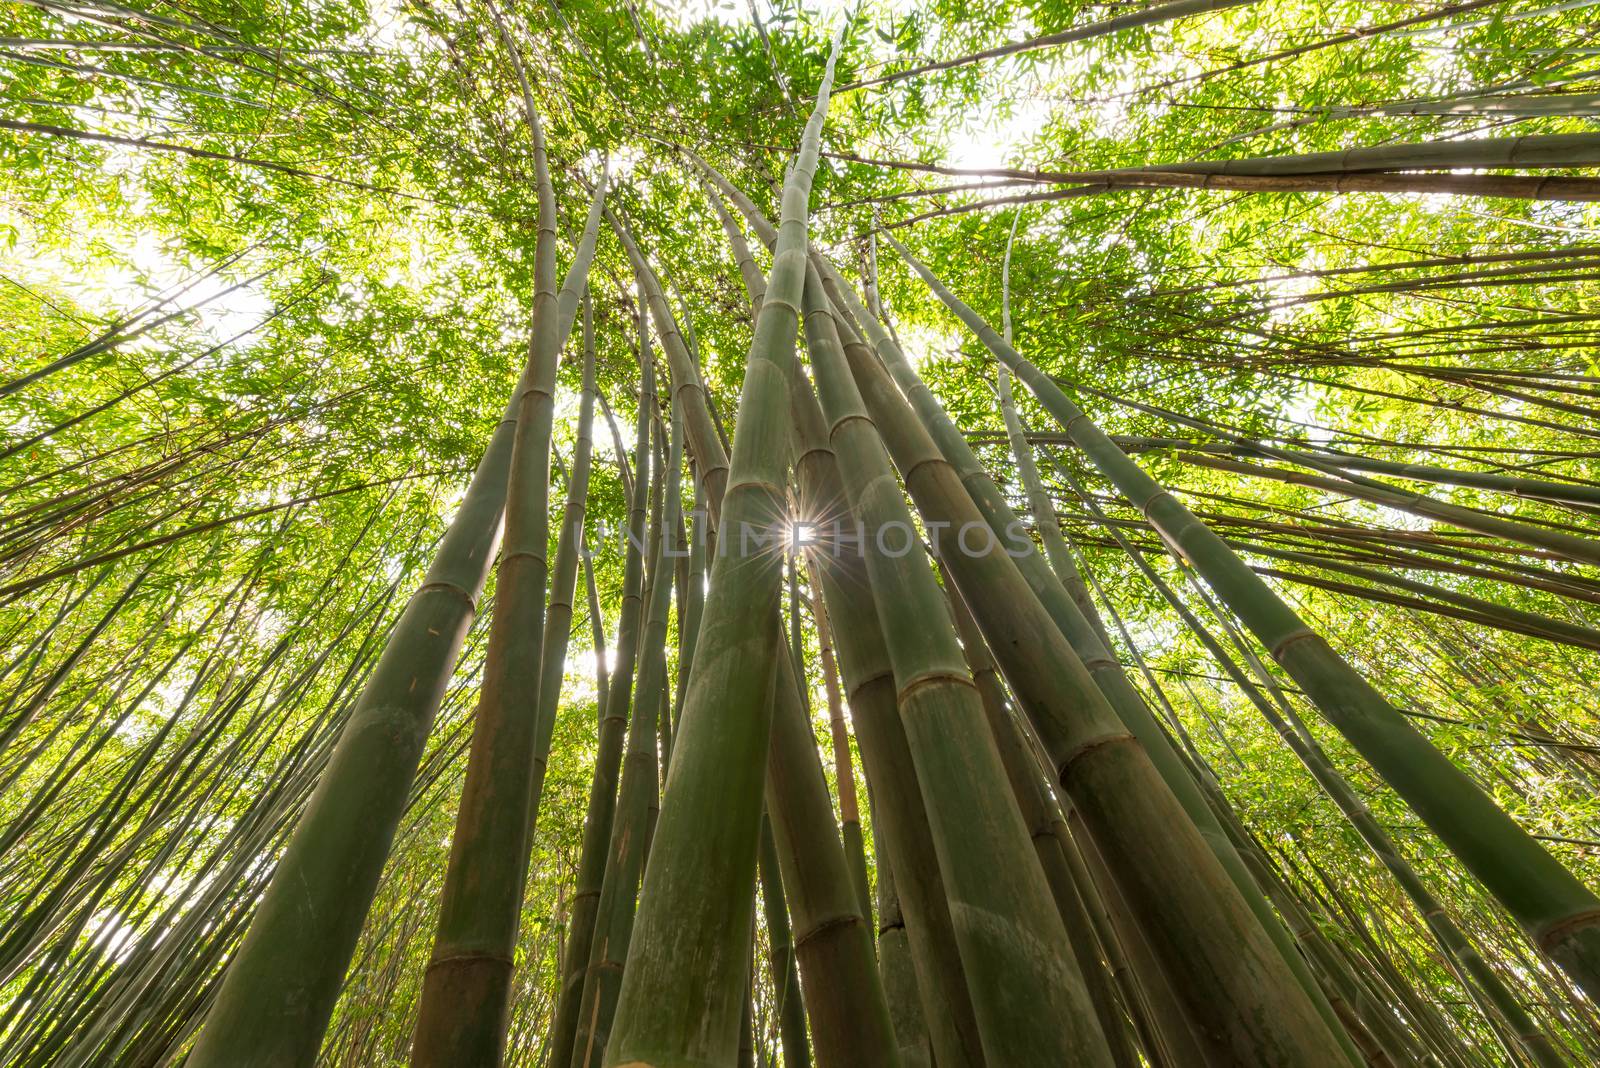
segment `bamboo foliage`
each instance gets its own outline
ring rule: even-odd
[[[219,1065],[739,1068],[1049,1064],[1581,1065],[1600,1062],[1594,933],[1600,744],[1591,658],[1600,646],[1600,341],[1595,56],[1585,4],[1449,0],[1388,16],[1310,0],[1285,6],[1199,0],[1052,16],[1024,35],[961,4],[677,10],[648,5],[253,1],[160,7],[37,0],[0,17],[0,587],[0,1063],[18,1068]]]

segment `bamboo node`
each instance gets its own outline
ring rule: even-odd
[[[1064,780],[1073,764],[1086,756],[1111,745],[1131,743],[1135,741],[1133,735],[1124,730],[1089,739],[1068,751],[1057,765],[1058,775]]]
[[[912,676],[896,693],[897,703],[904,704],[919,690],[928,686],[944,683],[950,683],[968,688],[974,688],[974,684],[970,676],[957,672],[941,670],[936,670]]]
[[[1281,662],[1288,647],[1296,643],[1310,639],[1317,639],[1321,636],[1309,628],[1302,627],[1292,632],[1268,648],[1269,653],[1275,661]]]
[[[1535,942],[1543,952],[1554,955],[1570,936],[1591,925],[1600,925],[1600,907],[1580,911],[1547,925],[1533,933]]]

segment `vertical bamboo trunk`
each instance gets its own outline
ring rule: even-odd
[[[872,916],[870,890],[866,867],[849,733],[845,720],[835,661],[831,631],[820,589],[813,586],[811,601],[813,618],[819,645],[819,659],[829,710],[830,733],[839,801],[841,830],[852,881],[862,906],[863,915],[870,921]]]
[[[634,713],[628,730],[619,791],[584,982],[571,1068],[598,1066],[609,1033],[621,972],[632,930],[636,896],[648,835],[649,813],[658,792],[656,742],[666,678],[665,644],[670,612],[672,581],[668,558],[678,523],[682,442],[681,422],[674,416],[660,505],[656,509],[647,612],[640,647]]]
[[[804,1008],[790,925],[785,903],[778,853],[770,822],[764,819],[759,854],[759,870],[762,887],[764,912],[770,955],[770,969],[785,1065],[808,1068],[811,1063]]]
[[[606,180],[598,182],[581,243],[561,298],[555,291],[555,202],[545,163],[542,133],[530,100],[528,110],[540,180],[540,217],[536,254],[533,338],[530,343],[530,375],[524,380],[509,482],[505,539],[497,575],[488,650],[460,808],[447,869],[433,954],[425,974],[411,1059],[416,1068],[498,1068],[503,1051],[534,806],[533,788],[540,759],[542,667],[546,603],[550,458],[558,352],[572,324],[594,246]]]
[[[581,1017],[582,998],[608,857],[629,713],[633,705],[633,689],[643,617],[647,501],[652,489],[652,407],[655,403],[654,371],[647,344],[648,329],[640,309],[641,391],[636,429],[636,467],[631,501],[621,609],[619,615],[616,668],[600,728],[569,922],[568,954],[556,1011],[550,1059],[552,1065],[571,1065]]]
[[[852,514],[871,532],[867,563],[899,692],[899,705],[939,858],[985,1055],[995,1064],[1111,1063],[1042,873],[1033,857],[1026,830],[1005,783],[1004,772],[935,581],[925,561],[882,545],[881,532],[895,528],[903,538],[915,538],[901,491],[853,382],[814,269],[805,284],[807,342]]]
[[[605,1065],[669,1068],[697,1062],[726,1063],[736,1054],[749,967],[750,924],[775,672],[779,664],[781,576],[773,555],[741,552],[746,530],[766,532],[782,524],[788,430],[783,421],[803,282],[809,195],[838,47],[836,43],[784,192],[783,231],[747,364],[725,493],[706,497],[720,500],[721,551],[714,562],[689,689],[677,736],[677,751],[664,795],[652,865],[648,866]],[[678,391],[690,385],[674,368],[674,386]]]
[[[941,1067],[983,1064],[981,1043],[928,822],[898,710],[893,675],[859,542],[834,538],[824,530],[829,541],[827,565],[812,571],[831,608],[840,636],[841,666],[867,776],[876,800],[874,829],[885,851],[880,855],[880,881],[892,866],[899,874],[901,890],[895,897],[906,918],[897,931],[911,958],[912,977],[884,971],[885,989],[897,981],[891,997],[920,996],[920,1008],[890,1005],[897,1021],[915,1021]],[[796,473],[800,484],[800,514],[816,521],[819,529],[842,521],[843,485],[815,394],[796,361],[792,366],[791,413],[795,428]],[[759,308],[765,288],[741,232],[713,192],[709,199],[719,215],[755,307]],[[917,1045],[896,1025],[902,1054],[916,1060]],[[707,179],[724,185],[720,177],[694,154],[687,153]]]
[[[774,695],[773,723],[767,774],[767,801],[793,926],[793,940],[817,1064],[823,1068],[845,1068],[862,1063],[893,1065],[898,1061],[895,1038],[874,955],[870,918],[863,916],[844,852],[834,831],[833,811],[811,726],[788,658],[781,656]]]
[[[890,864],[881,860],[877,879],[879,929],[877,941],[880,971],[898,1044],[902,1068],[933,1068],[932,1050],[907,938],[906,923],[900,909]],[[885,858],[886,852],[879,838],[874,855]]]
[[[897,243],[896,247],[936,294],[1034,393],[1089,458],[1141,512],[1167,542],[1177,547],[1336,727],[1519,922],[1532,940],[1593,996],[1600,996],[1600,900],[1489,798],[1480,788],[1423,736],[1232,552],[1210,529],[1152,479],[1083,413],[1050,378],[1020,355]]]
[[[874,793],[875,830],[884,849],[878,856],[880,881],[892,867],[900,876],[895,905],[905,915],[899,938],[910,955],[914,979],[909,993],[922,998],[918,1030],[928,1035],[939,1064],[953,1066],[983,1064],[981,1044],[932,837],[897,704],[893,672],[866,569],[863,545],[834,538],[827,528],[846,519],[840,512],[845,490],[817,400],[797,363],[793,369],[792,410],[798,444],[797,474],[801,487],[801,515],[813,518],[827,543],[825,559],[812,560],[812,573],[832,610],[827,622],[839,632],[841,666],[866,773]],[[902,1054],[916,1045],[900,1033]]]

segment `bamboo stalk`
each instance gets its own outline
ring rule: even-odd
[[[1322,712],[1521,924],[1530,937],[1591,993],[1600,994],[1600,900],[1501,810],[1466,776],[1409,723],[1197,518],[1160,487],[1082,412],[1050,378],[1022,357],[896,242],[896,247],[935,293],[1033,392],[1079,446],[1169,543],[1175,545],[1318,706]]]
[[[643,708],[634,706],[633,691],[638,667],[644,612],[648,501],[660,476],[653,478],[652,413],[656,395],[654,364],[648,348],[648,326],[640,307],[638,325],[640,336],[641,388],[636,427],[635,466],[616,653],[617,661],[601,720],[570,914],[567,958],[551,1037],[552,1065],[572,1064],[582,1018],[583,991],[589,964],[609,854],[629,718],[644,716]]]
[[[648,599],[640,647],[633,716],[628,729],[621,779],[586,970],[571,1064],[575,1068],[597,1068],[608,1036],[623,964],[631,936],[638,882],[646,853],[648,812],[658,791],[656,751],[660,703],[666,684],[665,643],[670,611],[672,584],[668,561],[680,509],[680,473],[682,462],[682,425],[674,412],[661,503],[656,509]]]
[[[1286,1061],[1324,1057],[1334,1038],[1288,966],[1139,743],[1128,731],[1019,571],[1014,557],[1033,551],[1031,542],[1017,549],[1015,528],[996,534],[872,351],[847,334],[846,355],[875,424],[883,429],[891,454],[925,520],[957,533],[933,542],[977,619],[1018,701],[1045,741],[1060,780],[1098,833],[1119,878],[1214,1055]],[[1180,888],[1155,873],[1182,869],[1189,875]],[[874,331],[883,360],[891,360],[892,340]],[[980,530],[976,548],[966,536]]]
[[[925,560],[887,552],[875,536],[865,556],[899,693],[900,710],[951,905],[952,917],[986,1058],[993,1063],[1112,1063],[1062,928],[1006,780],[934,577]],[[910,517],[883,448],[852,379],[816,271],[807,271],[806,320],[808,347],[852,515],[872,533],[895,527],[911,532]],[[996,870],[1013,873],[1006,881],[991,878]]]
[[[695,1061],[726,1062],[736,1050],[748,968],[748,947],[763,785],[762,758],[768,749],[773,688],[781,644],[777,629],[781,580],[775,555],[734,551],[727,543],[748,530],[769,531],[783,522],[788,428],[782,422],[798,319],[798,298],[803,279],[809,194],[837,51],[836,41],[784,191],[783,232],[749,355],[725,491],[719,495],[707,484],[707,501],[720,500],[721,552],[713,563],[697,653],[677,737],[677,751],[662,803],[652,864],[648,866],[605,1065],[666,1067]],[[688,389],[690,381],[679,376],[674,363],[674,391]]]

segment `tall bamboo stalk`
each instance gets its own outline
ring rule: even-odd
[[[1592,995],[1600,995],[1600,899],[1536,842],[1402,716],[1228,548],[1205,524],[1165,491],[1083,413],[1050,378],[1021,356],[895,241],[896,247],[931,289],[1029,387],[1084,452],[1169,543],[1176,546],[1336,727],[1521,924],[1530,937]]]
[[[819,668],[822,674],[828,704],[830,732],[839,804],[841,830],[852,881],[862,905],[863,915],[870,921],[872,912],[849,734],[844,715],[844,706],[837,676],[831,629],[820,589],[813,585],[810,602],[819,648]]]
[[[1113,1062],[1120,1068],[1136,1068],[1141,1062],[1128,1033],[1128,1023],[1117,1001],[1095,933],[1054,830],[1051,810],[1055,805],[1045,792],[1044,782],[1021,729],[1009,711],[1000,674],[977,623],[956,590],[947,568],[941,565],[953,619],[1009,783],[1029,831],[1034,850],[1054,898],[1103,1033],[1107,1039]]]
[[[575,1068],[598,1066],[610,1028],[623,963],[631,937],[638,883],[644,862],[648,814],[658,790],[656,752],[660,704],[666,688],[665,644],[670,612],[672,583],[670,557],[681,508],[682,424],[674,412],[660,508],[655,516],[657,533],[652,542],[648,607],[641,639],[633,716],[629,728],[608,852],[579,1005],[578,1027],[570,1064]]]
[[[471,622],[499,538],[517,411],[512,405],[494,433],[423,582],[407,604],[358,699],[216,995],[187,1062],[199,1068],[280,1068],[313,1064],[403,810],[424,743]]]
[[[810,1046],[807,1038],[806,1019],[789,920],[784,897],[780,863],[770,821],[763,820],[758,867],[762,886],[764,915],[768,939],[770,974],[779,1020],[779,1028],[785,1063],[801,1068],[808,1068],[811,1063]]]
[[[942,1066],[982,1064],[981,1045],[935,851],[898,710],[893,673],[859,543],[829,538],[827,565],[810,570],[831,609],[831,619],[840,634],[841,667],[867,775],[875,800],[874,835],[883,848],[879,868],[880,888],[892,869],[899,871],[904,892],[888,894],[904,911],[903,923],[883,926],[881,931],[897,931],[899,951],[909,950],[910,962],[899,956],[879,960],[902,1057],[914,1064],[925,1060],[931,1049]],[[842,518],[843,484],[815,393],[796,360],[790,394],[800,518],[819,527]],[[765,288],[741,231],[710,185],[725,186],[726,181],[693,153],[685,152],[708,185],[709,199],[721,221],[755,309],[759,309]],[[906,996],[921,999],[921,1007],[906,1005]],[[908,963],[915,976],[903,974]]]
[[[498,1068],[503,1052],[533,817],[533,790],[545,712],[540,709],[548,569],[550,459],[559,353],[575,319],[595,245],[607,176],[597,181],[582,238],[560,296],[556,292],[556,208],[540,120],[514,44],[500,25],[523,91],[525,115],[533,138],[539,218],[536,242],[530,372],[520,388],[518,426],[509,476],[505,537],[497,574],[488,650],[465,780],[440,903],[440,916],[432,957],[425,974],[411,1056],[415,1068]]]
[[[622,600],[618,621],[617,661],[601,720],[569,920],[568,947],[551,1040],[551,1064],[558,1066],[572,1063],[581,1016],[583,992],[608,857],[629,714],[641,715],[632,703],[644,609],[645,557],[650,496],[656,479],[652,479],[652,409],[656,402],[655,374],[648,343],[648,327],[642,305],[638,310],[641,374],[641,386],[636,428],[635,466],[629,517]]]
[[[1014,557],[1033,548],[1015,549],[1015,529],[996,534],[878,359],[850,330],[845,348],[856,383],[927,524],[940,523],[947,534],[930,536],[985,634],[1018,701],[1043,738],[1060,779],[1097,834],[1120,881],[1214,1056],[1310,1062],[1326,1054],[1333,1036],[1283,958],[1142,747],[1128,731],[1019,571]],[[1177,869],[1189,873],[1181,887],[1156,873]],[[881,330],[873,331],[880,352],[899,351]]]
[[[1013,798],[938,587],[926,560],[883,544],[880,533],[893,528],[914,539],[909,513],[892,469],[855,384],[815,269],[807,270],[805,297],[808,347],[853,517],[869,531],[866,559],[899,692],[900,710],[951,905],[950,909],[986,1058],[994,1064],[1112,1063],[1062,927]],[[992,877],[999,870],[1010,873],[1004,881]]]
[[[674,763],[667,785],[628,958],[605,1064],[667,1067],[700,1061],[725,1064],[736,1051],[748,968],[748,948],[771,700],[781,644],[778,631],[781,589],[779,558],[728,544],[748,531],[767,532],[782,525],[788,431],[783,420],[798,320],[798,297],[803,281],[810,188],[840,37],[832,53],[784,191],[783,232],[750,351],[719,521],[721,551],[714,561],[694,667],[679,727]],[[674,370],[675,388],[687,388]]]

